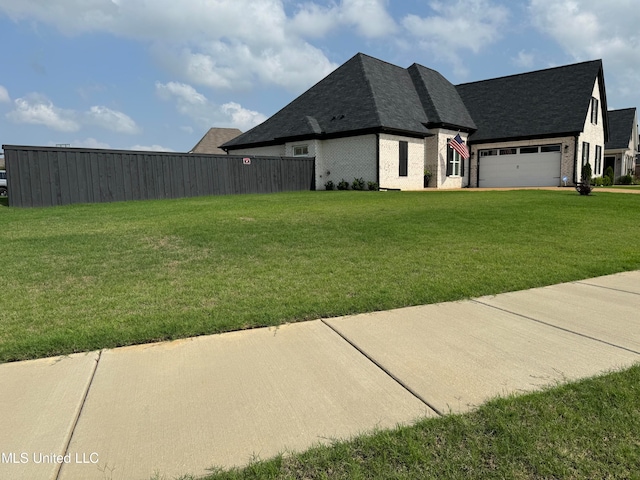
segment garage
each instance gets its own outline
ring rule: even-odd
[[[561,186],[561,145],[545,145],[543,146],[533,146],[479,150],[478,187],[524,187],[547,186]]]

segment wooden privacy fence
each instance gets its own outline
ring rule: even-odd
[[[217,155],[43,147],[4,145],[10,206],[25,207],[56,206],[77,203],[91,203],[249,193],[268,193],[286,191],[314,189],[314,171],[315,159],[311,157],[252,157]]]

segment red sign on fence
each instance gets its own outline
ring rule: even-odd
[[[251,159],[247,157],[248,158],[243,158],[243,164],[246,165],[250,165],[251,163]]]

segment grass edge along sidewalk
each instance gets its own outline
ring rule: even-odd
[[[327,445],[320,445],[301,453],[280,455],[272,459],[251,462],[247,467],[228,470],[212,468],[213,473],[205,480],[278,479],[402,479],[519,478],[523,479],[556,478],[637,478],[640,459],[640,364],[632,368],[546,389],[540,392],[495,399],[484,404],[472,412],[422,420],[413,425],[380,431]],[[181,480],[191,480],[197,478],[186,475]]]
[[[638,196],[603,193],[582,198],[573,189],[560,191],[442,192],[303,192],[69,206],[43,209],[0,209],[0,235],[4,256],[3,315],[0,324],[0,362],[43,357],[365,312],[448,301],[554,284],[640,268]]]

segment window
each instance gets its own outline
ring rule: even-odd
[[[512,155],[517,154],[517,149],[513,148],[509,148],[505,149],[500,149],[499,154],[502,155]]]
[[[479,153],[480,157],[490,156],[494,156],[498,154],[498,150],[497,149],[493,149],[491,150],[481,150]]]
[[[594,97],[592,97],[591,102],[591,123],[593,124],[597,124],[598,122],[598,118],[599,100]]]
[[[521,154],[525,154],[538,153],[539,151],[539,147],[535,146],[537,147],[522,147],[520,148],[520,152]]]
[[[602,146],[598,145],[596,145],[595,158],[595,162],[594,175],[601,175],[602,161]]]
[[[586,165],[589,161],[589,154],[590,144],[587,142],[583,142],[582,147],[582,166]]]
[[[561,150],[561,146],[559,145],[548,145],[544,146],[541,146],[540,150],[542,154],[543,153],[556,152],[560,152]]]
[[[404,141],[399,141],[399,176],[404,177],[408,176],[408,142]]]
[[[464,165],[461,158],[460,154],[447,144],[447,176],[463,176],[464,172]]]
[[[308,145],[301,145],[297,146],[293,146],[293,155],[296,156],[307,156],[308,154]]]

